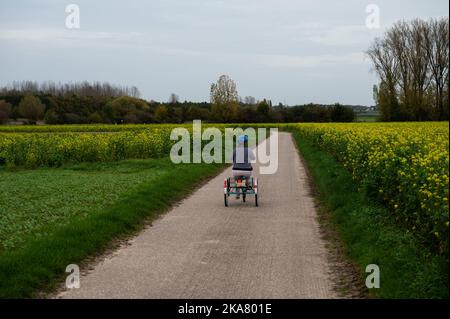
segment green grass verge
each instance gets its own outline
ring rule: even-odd
[[[358,113],[357,112],[355,121],[358,122],[376,122],[380,121],[380,115],[375,113]]]
[[[364,278],[368,275],[365,271],[365,267],[370,264],[377,264],[380,268],[380,288],[369,290],[371,296],[381,298],[448,298],[448,262],[444,257],[435,255],[422,245],[410,234],[396,225],[389,211],[371,200],[358,186],[344,167],[337,162],[333,156],[315,147],[308,141],[302,138],[299,133],[294,131],[293,135],[301,153],[307,164],[319,193],[319,200],[341,237],[345,247],[347,256],[357,264]]]
[[[64,223],[74,216],[87,216],[93,211],[110,206],[119,200],[123,195],[139,186],[142,182],[149,182],[168,172],[170,168],[166,161],[150,160],[128,160],[111,163],[90,163],[74,165],[67,165],[61,168],[43,168],[32,170],[18,169],[14,170],[6,169],[0,170],[0,251],[18,248],[30,236],[36,237],[46,235],[39,230],[42,226],[59,225]]]
[[[79,204],[78,199],[66,205],[66,209],[71,212],[63,220],[57,219],[51,222],[36,226],[35,231],[28,234],[17,249],[6,249],[0,253],[0,298],[24,298],[35,297],[38,292],[54,289],[57,282],[66,276],[65,269],[68,264],[81,262],[87,257],[96,254],[109,247],[113,239],[134,233],[142,227],[144,221],[166,210],[176,200],[180,199],[193,189],[194,185],[205,179],[218,173],[224,166],[217,164],[189,164],[173,165],[168,158],[157,160],[127,161],[108,164],[81,164],[69,170],[79,170],[86,174],[92,174],[94,178],[99,178],[105,181],[110,177],[102,176],[101,170],[115,174],[119,171],[131,174],[139,173],[149,178],[118,197],[116,202],[106,207],[95,205],[90,208],[94,210],[87,212],[77,212],[72,206]],[[160,172],[155,176],[145,172],[149,165]],[[80,198],[79,188],[75,187],[75,195]],[[52,169],[59,174],[65,169]],[[49,174],[48,170],[44,170],[38,174]],[[36,231],[42,235],[36,237]],[[103,196],[100,191],[98,198]]]

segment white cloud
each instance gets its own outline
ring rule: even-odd
[[[383,29],[368,29],[363,23],[360,25],[330,25],[326,23],[320,23],[317,22],[313,23],[301,23],[303,24],[285,26],[284,28],[291,36],[292,40],[299,42],[309,41],[316,44],[328,46],[356,46],[360,47],[367,46],[372,41],[374,37],[380,35]]]
[[[282,55],[259,55],[256,60],[259,64],[271,67],[294,68],[309,68],[321,66],[340,65],[360,65],[367,62],[364,52],[353,52],[342,55],[318,55],[304,56]]]
[[[135,32],[102,32],[62,29],[10,29],[8,30],[0,30],[0,39],[5,40],[23,41],[48,42],[61,41],[66,43],[70,43],[74,41],[78,43],[82,41],[88,44],[93,44],[98,41],[102,41],[106,42],[111,41],[126,41],[135,39],[142,34]]]
[[[316,43],[326,45],[342,46],[357,45],[366,45],[370,43],[373,39],[379,32],[378,30],[368,28],[364,25],[351,25],[347,26],[339,26],[314,30],[307,35],[308,39]]]

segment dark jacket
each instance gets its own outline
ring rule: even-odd
[[[233,170],[235,170],[252,171],[253,169],[251,163],[251,161],[255,160],[255,156],[252,150],[247,147],[243,147],[241,146],[236,148],[233,152]]]

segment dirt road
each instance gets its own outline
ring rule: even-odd
[[[223,181],[230,173],[229,169],[210,181],[144,230],[127,245],[96,265],[92,271],[81,277],[81,288],[60,292],[58,298],[332,298],[337,297],[334,291],[324,243],[320,236],[313,199],[310,194],[305,168],[300,160],[290,134],[279,133],[279,166],[276,174],[260,176],[260,207],[255,207],[251,197],[246,204],[232,198],[227,209],[223,203]]]

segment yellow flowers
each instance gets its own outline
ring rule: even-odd
[[[438,246],[441,251],[448,251],[448,191],[449,181],[448,177],[449,159],[449,133],[448,122],[422,122],[420,123],[362,123],[340,124],[300,124],[294,125],[303,136],[322,148],[334,154],[352,174],[353,178],[367,187],[367,191],[390,207],[398,219],[403,221],[406,226]]]
[[[181,126],[192,132],[192,125],[166,124],[138,125],[101,125],[66,125],[24,126],[0,126],[0,165],[33,167],[42,166],[59,166],[64,163],[95,162],[105,162],[131,158],[157,158],[169,155],[171,147],[176,142],[169,139],[172,129]],[[236,125],[214,124],[202,126],[206,128],[212,126],[222,129],[226,127],[236,127]]]
[[[67,162],[100,162],[111,161],[129,158],[155,158],[167,155],[172,145],[170,138],[171,129],[166,128],[133,131],[96,133],[73,132],[65,133],[14,133],[0,134],[0,163],[12,166],[17,165],[29,167],[44,166],[58,166]]]

